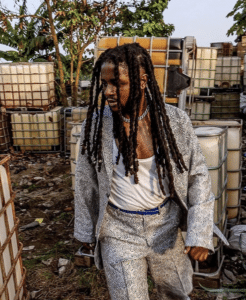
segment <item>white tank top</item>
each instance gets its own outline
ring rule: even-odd
[[[121,154],[118,166],[116,165],[116,161],[118,153],[118,149],[116,145],[115,138],[113,144],[113,163],[114,165],[112,181],[111,190],[109,201],[118,207],[122,209],[135,211],[138,210],[143,210],[155,208],[163,202],[165,198],[170,196],[169,191],[168,184],[169,182],[167,177],[163,182],[164,187],[166,194],[166,196],[162,194],[159,184],[158,174],[156,169],[155,156],[149,158],[143,159],[139,159],[139,166],[138,175],[139,183],[135,184],[133,175],[126,177],[125,174],[125,167],[123,163],[123,159]]]

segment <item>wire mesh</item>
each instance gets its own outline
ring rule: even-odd
[[[227,147],[228,152],[227,161],[227,171],[228,181],[227,185],[228,203],[227,207],[228,215],[228,222],[229,224],[231,219],[239,219],[240,206],[241,200],[242,169],[241,157],[242,153],[242,136],[243,122],[241,119],[229,120],[231,121],[218,119],[219,120],[214,119],[206,121],[192,121],[193,126],[211,126],[218,127],[227,126],[228,130]]]
[[[1,106],[9,109],[22,107],[35,108],[39,108],[45,111],[49,110],[55,106],[55,96],[54,73],[54,63],[0,63],[0,100]]]
[[[11,128],[13,141],[13,145],[16,150],[36,152],[61,152],[63,145],[63,118],[64,116],[62,112],[63,108],[61,107],[57,107],[48,112],[32,111],[7,112],[11,114]]]
[[[0,151],[3,152],[7,151],[9,148],[11,144],[10,126],[10,122],[9,117],[6,113],[2,112],[0,112]]]
[[[217,60],[215,78],[215,85],[216,87],[229,88],[234,87],[236,88],[240,86],[240,79],[241,65],[241,61],[240,57],[218,57]]]
[[[15,217],[14,199],[15,195],[12,190],[9,167],[8,163],[10,159],[10,155],[1,155],[0,168],[0,193],[1,197],[0,202],[0,270],[0,299],[5,300],[27,300],[29,297],[25,288],[25,284],[26,270],[23,268],[22,263],[21,254],[23,246],[18,240],[17,228],[19,223],[19,219]]]
[[[86,107],[69,107],[65,108],[64,113],[64,131],[65,129],[64,138],[64,149],[65,155],[69,155],[70,153],[71,146],[70,143],[71,136],[71,132],[74,126],[78,126],[79,124],[81,127],[82,122],[86,119],[88,110],[88,106],[84,106]]]
[[[233,93],[214,93],[215,101],[211,103],[211,119],[235,119],[240,118],[240,93],[235,93],[231,92]]]
[[[192,103],[191,110],[191,117],[190,115],[191,120],[206,120],[210,119],[210,110],[211,104],[210,102],[202,101],[196,101]]]
[[[214,87],[217,57],[217,48],[203,47],[197,47],[197,50],[195,56],[196,63],[195,64],[195,72],[193,71],[194,69],[193,56],[189,59],[188,76],[191,76],[192,72],[194,72],[194,77],[193,86],[192,90],[187,89],[187,95],[200,95],[200,90],[206,88],[206,89]]]

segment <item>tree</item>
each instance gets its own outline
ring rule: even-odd
[[[43,0],[44,11],[38,11],[33,15],[27,14],[26,10],[22,10],[19,15],[8,12],[0,11],[0,24],[4,38],[8,35],[8,27],[12,19],[26,20],[31,18],[31,23],[38,22],[45,26],[45,42],[52,41],[52,46],[55,50],[60,80],[62,101],[63,105],[67,106],[65,82],[69,77],[72,88],[72,93],[73,105],[76,105],[77,99],[78,84],[81,77],[81,70],[86,70],[86,74],[91,69],[93,58],[87,56],[86,52],[89,45],[94,43],[97,37],[101,35],[150,36],[170,36],[175,27],[171,24],[165,24],[163,20],[163,12],[167,7],[169,0],[133,0],[130,5],[116,0],[103,0],[98,2],[91,0]],[[60,52],[59,43],[61,44],[67,55],[63,56]],[[22,0],[23,2],[22,7],[26,7],[26,0]],[[71,62],[69,67],[65,64],[68,60]],[[24,23],[23,27],[29,26],[29,24]],[[26,43],[28,46],[28,39]],[[29,58],[27,55],[25,59]]]
[[[26,1],[23,1],[23,3],[19,8],[19,10],[17,22],[12,22],[13,18],[9,18],[7,14],[0,10],[0,24],[2,25],[0,28],[0,44],[2,44],[13,48],[16,50],[4,51],[0,51],[0,58],[3,58],[8,61],[18,62],[39,61],[44,61],[51,60],[51,56],[53,55],[54,44],[52,39],[48,34],[48,27],[47,12],[44,3],[40,5],[34,14],[39,16],[39,18],[34,18],[20,17],[26,14]],[[61,35],[58,34],[60,39]]]
[[[139,1],[135,0],[131,1],[132,5],[121,3],[120,12],[117,16],[115,20],[115,24],[113,28],[107,30],[113,35],[117,35],[121,34],[125,36],[137,36],[142,37],[147,36],[166,37],[171,35],[174,30],[174,24],[165,24],[163,18],[163,14],[164,10],[168,7],[168,2],[171,0],[143,0]]]
[[[226,17],[231,17],[233,16],[234,23],[232,27],[227,31],[227,36],[234,35],[232,34],[236,34],[239,36],[245,34],[246,30],[246,0],[237,0],[237,1],[233,9]]]

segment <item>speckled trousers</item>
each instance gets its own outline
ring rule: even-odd
[[[188,295],[192,290],[192,279],[193,271],[189,257],[183,253],[184,249],[184,243],[180,229],[178,228],[180,218],[181,210],[175,202],[169,201],[165,206],[160,209],[159,214],[151,215],[133,215],[108,206],[105,216],[100,234],[100,241],[103,264],[110,294],[112,300],[149,300],[147,277],[147,270],[149,269],[158,293],[158,299],[164,300],[186,300],[190,299]]]

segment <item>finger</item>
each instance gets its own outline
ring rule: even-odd
[[[190,251],[191,247],[185,247],[184,254],[188,254]]]

